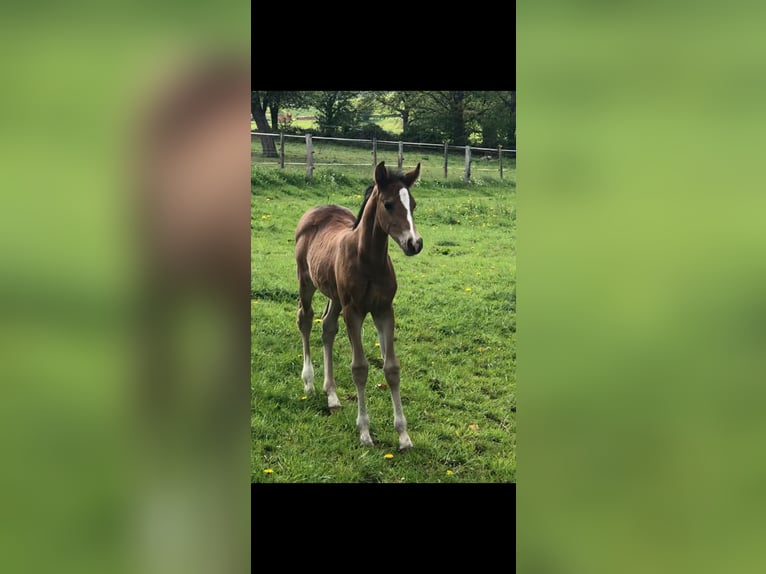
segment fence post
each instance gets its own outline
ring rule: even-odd
[[[377,140],[374,136],[373,138],[372,159],[372,164],[373,170],[377,165]]]
[[[498,145],[499,166],[500,179],[503,180],[503,173],[502,152],[502,145]]]
[[[403,144],[400,140],[398,143],[398,168],[400,169],[402,168],[403,160]]]
[[[471,150],[470,145],[465,145],[465,164],[464,179],[465,183],[470,183],[471,167]]]
[[[307,177],[310,182],[313,178],[313,148],[312,143],[311,134],[306,134],[307,158]]]
[[[445,180],[447,178],[448,168],[448,144],[446,141],[444,144],[444,163],[443,167],[444,171],[444,176]]]
[[[279,164],[281,169],[284,169],[284,132],[280,132],[280,160]]]

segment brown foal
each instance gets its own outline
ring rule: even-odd
[[[332,349],[338,326],[338,318],[342,311],[352,349],[351,371],[358,398],[357,426],[362,444],[372,446],[364,391],[368,374],[368,364],[362,344],[362,324],[368,312],[372,315],[381,349],[385,378],[391,393],[394,415],[394,427],[398,433],[400,450],[412,447],[400,399],[400,365],[394,350],[394,315],[392,303],[397,287],[395,272],[388,251],[388,236],[392,237],[407,256],[415,255],[422,250],[423,242],[414,225],[413,214],[416,204],[409,190],[420,174],[420,165],[407,173],[387,168],[381,161],[374,171],[374,184],[367,189],[364,201],[356,218],[349,209],[335,205],[317,207],[306,212],[298,223],[295,238],[299,299],[297,319],[303,346],[303,365],[302,376],[305,392],[314,393],[314,372],[310,357],[309,337],[313,322],[312,298],[318,288],[329,300],[322,316],[322,337],[324,353],[324,390],[327,394],[329,410],[336,412],[340,406],[333,374]]]

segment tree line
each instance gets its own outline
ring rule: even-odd
[[[405,141],[462,145],[477,142],[483,147],[495,147],[516,148],[516,91],[251,91],[251,111],[258,132],[275,133],[281,131],[297,133],[284,118],[283,112],[288,109],[315,108],[318,130],[311,130],[316,135],[387,139],[401,139]],[[372,120],[374,115],[389,115],[401,119],[402,135],[388,133]],[[276,156],[276,147],[273,137],[261,137],[264,156]]]

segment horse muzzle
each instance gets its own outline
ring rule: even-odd
[[[414,238],[408,237],[401,245],[403,252],[408,256],[412,256],[417,254],[421,252],[423,245],[423,241],[421,237]]]

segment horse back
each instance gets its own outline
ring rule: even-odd
[[[325,244],[330,243],[336,243],[345,232],[350,231],[355,219],[353,213],[345,207],[334,205],[327,205],[314,208],[306,212],[301,218],[297,226],[295,235],[296,251],[297,253],[301,244],[308,246],[317,243]]]
[[[352,212],[346,208],[335,205],[315,207],[304,214],[297,225],[295,237],[295,250],[299,279],[303,276],[305,280],[309,275],[312,281],[325,295],[335,298],[337,297],[333,272],[335,259],[341,239],[352,231],[352,227],[356,218]]]

